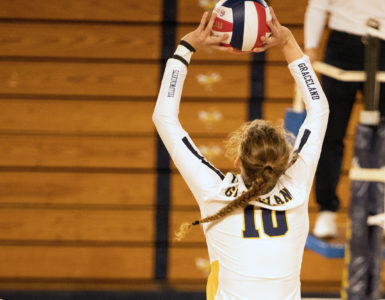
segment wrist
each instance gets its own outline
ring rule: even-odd
[[[281,47],[280,47],[283,52],[287,51],[291,48],[295,48],[297,46],[297,42],[293,35],[290,36],[286,39],[284,43],[282,43]]]
[[[282,43],[281,42],[279,46],[282,50],[285,46],[286,48],[290,43],[291,42],[295,41],[294,37],[290,31],[289,30],[285,38]]]
[[[303,57],[303,55],[304,55],[295,38],[291,35],[289,39],[286,42],[281,48],[281,50],[287,62],[290,63],[293,61]]]
[[[192,43],[191,43],[187,41],[182,39],[179,43],[179,45],[183,46],[189,50],[191,52],[196,52],[196,50]]]
[[[178,60],[179,60],[187,66],[189,65],[192,55],[195,51],[195,49],[190,43],[185,40],[181,40],[175,51],[173,56],[171,57]]]
[[[183,43],[184,42],[191,46],[193,50],[191,51],[194,52],[195,52],[197,48],[196,41],[194,36],[194,32],[191,32],[187,34],[181,38],[181,42]]]

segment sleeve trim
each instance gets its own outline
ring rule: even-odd
[[[184,137],[183,139],[182,137],[182,141],[185,145],[190,151],[193,155],[197,157],[201,162],[213,171],[223,180],[225,177],[222,172],[221,172],[212,165],[202,156],[195,150],[187,138],[188,137]]]
[[[305,130],[301,138],[300,144],[297,150],[296,151],[297,153],[301,153],[300,152],[308,140],[309,137],[311,132],[309,129],[305,129]]]
[[[171,57],[174,59],[176,59],[180,61],[185,65],[186,65],[187,68],[189,64],[188,61],[181,56],[176,54],[175,54]]]
[[[182,45],[192,52],[195,52],[196,51],[194,47],[190,44],[187,42],[183,40],[182,40],[178,43],[181,45]]]

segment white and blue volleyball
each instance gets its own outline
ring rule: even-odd
[[[230,46],[242,51],[250,51],[255,48],[263,45],[260,39],[263,36],[268,36],[271,32],[266,23],[272,19],[269,8],[264,0],[221,0],[215,6],[214,11],[217,15],[213,27],[212,31],[215,36],[218,36],[226,33],[230,36],[223,43],[224,46]]]

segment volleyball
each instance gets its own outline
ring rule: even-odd
[[[260,39],[263,36],[267,36],[271,33],[267,23],[272,19],[269,8],[264,0],[221,0],[215,6],[214,11],[217,15],[213,26],[212,31],[215,36],[219,36],[226,33],[230,36],[222,43],[225,46],[230,46],[242,51],[250,51],[255,48],[263,45]]]

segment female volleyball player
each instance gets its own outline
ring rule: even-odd
[[[194,195],[199,205],[202,218],[183,227],[177,238],[182,238],[186,230],[193,225],[202,224],[206,239],[211,263],[211,271],[207,286],[207,299],[238,299],[283,300],[300,299],[300,271],[305,242],[309,230],[308,211],[308,199],[316,167],[319,157],[329,112],[327,101],[309,61],[304,55],[290,31],[280,25],[272,10],[273,19],[269,26],[272,32],[271,37],[263,39],[264,46],[254,51],[262,51],[273,46],[280,47],[289,65],[289,69],[302,93],[307,112],[307,117],[301,128],[293,149],[287,141],[284,130],[266,121],[255,120],[244,125],[230,136],[227,150],[235,156],[235,166],[241,171],[237,176],[230,173],[224,175],[204,158],[181,126],[178,119],[179,104],[189,62],[194,51],[206,47],[218,47],[223,38],[214,37],[210,35],[215,16],[213,15],[207,25],[207,12],[203,17],[198,28],[184,37],[178,46],[173,57],[168,60],[153,117],[157,129],[175,164]]]

